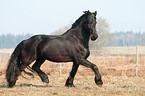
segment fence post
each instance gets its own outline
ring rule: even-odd
[[[139,46],[137,44],[136,49],[136,76],[138,76],[138,63],[139,51]]]
[[[0,53],[0,66],[2,62],[1,56],[2,57]]]
[[[59,63],[59,74],[61,74],[61,63]]]

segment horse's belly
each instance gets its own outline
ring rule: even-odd
[[[68,62],[73,60],[69,57],[71,56],[49,56],[49,58],[46,58],[49,60],[55,62]]]

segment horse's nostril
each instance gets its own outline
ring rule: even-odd
[[[93,35],[91,38],[91,40],[96,40],[98,37],[98,35]]]

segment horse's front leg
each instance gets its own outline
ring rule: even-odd
[[[103,82],[100,74],[98,68],[95,64],[92,63],[87,60],[83,59],[81,59],[80,58],[79,63],[84,66],[92,69],[95,74],[95,82],[98,86],[102,86],[103,84]]]
[[[74,63],[73,62],[73,66],[69,76],[66,82],[65,86],[70,87],[75,87],[73,83],[74,78],[79,66],[78,64]]]

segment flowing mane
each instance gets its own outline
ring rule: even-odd
[[[75,23],[73,23],[71,28],[75,28],[78,24],[81,25],[84,21],[85,23],[86,18],[85,20],[86,16],[86,14],[83,14],[80,18],[75,21]]]

